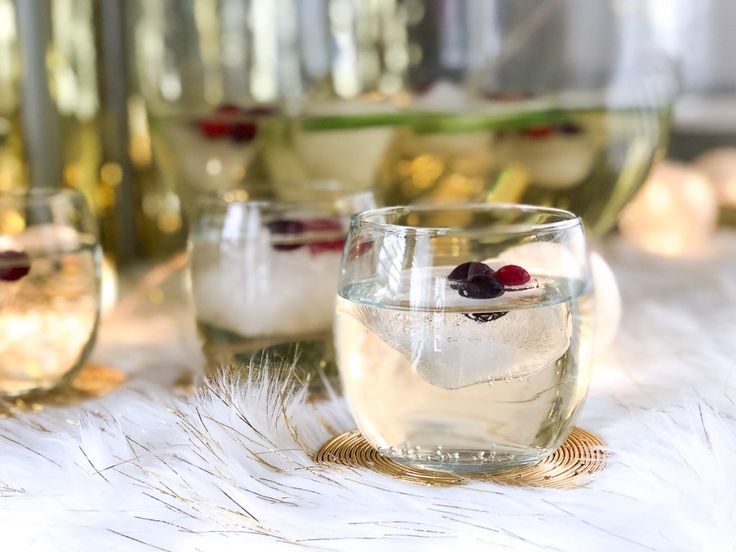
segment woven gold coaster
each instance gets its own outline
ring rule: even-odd
[[[554,488],[570,488],[582,486],[596,474],[604,469],[606,465],[605,443],[596,436],[582,429],[576,427],[558,450],[538,463],[491,474],[464,473],[460,474],[424,469],[401,464],[381,454],[366,441],[358,431],[349,432],[336,436],[323,445],[314,458],[316,462],[326,464],[331,463],[356,467],[365,467],[384,474],[409,481],[433,485],[445,486],[462,484],[472,480],[480,480],[511,485]]]

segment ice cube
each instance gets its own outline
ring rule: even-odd
[[[341,252],[333,250],[314,252],[306,245],[293,250],[282,251],[271,248],[269,233],[263,232],[247,246],[237,245],[230,247],[193,240],[192,257],[192,288],[198,317],[200,321],[246,337],[321,334],[328,330],[332,322]]]
[[[559,304],[509,310],[505,315],[482,322],[457,312],[443,312],[411,311],[385,308],[363,307],[358,310],[361,321],[378,336],[405,356],[428,383],[446,389],[456,389],[483,382],[527,376],[552,364],[566,352],[570,343],[570,317],[568,305]],[[526,301],[533,294],[543,294],[543,290],[526,290]],[[484,300],[484,306],[488,309],[489,302]]]

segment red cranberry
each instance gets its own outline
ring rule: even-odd
[[[30,270],[30,257],[24,252],[8,250],[0,252],[0,281],[13,282],[19,280],[27,275]]]
[[[531,275],[522,267],[515,265],[506,265],[496,270],[495,275],[499,282],[506,286],[517,286],[527,284],[531,279]]]
[[[210,139],[217,139],[227,137],[229,133],[229,124],[223,120],[204,119],[197,122],[197,124],[201,134]]]
[[[238,143],[247,143],[254,139],[257,134],[258,128],[257,122],[252,120],[230,120],[234,118],[242,118],[246,116],[252,116],[256,117],[271,114],[274,110],[268,107],[255,107],[248,109],[243,109],[233,104],[225,104],[216,109],[214,116],[201,119],[197,123],[201,133],[209,139],[229,138]]]
[[[327,241],[322,241],[308,244],[309,249],[310,253],[315,254],[332,251],[333,252],[337,251],[339,252],[343,250],[345,243],[345,239],[341,238]]]

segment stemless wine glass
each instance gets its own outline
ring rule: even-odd
[[[25,192],[0,194],[0,396],[13,397],[48,390],[70,379],[85,361],[94,343],[99,319],[100,257],[95,223],[81,194],[71,190],[38,189]]]
[[[204,198],[190,238],[192,288],[200,332],[204,340],[204,349],[211,372],[223,367],[251,367],[250,361],[255,355],[290,364],[296,359],[296,376],[319,387],[324,376],[336,383],[337,371],[334,361],[332,326],[339,264],[345,242],[350,215],[362,209],[375,207],[372,194],[366,193],[316,201],[297,201],[289,202],[250,200],[240,192],[231,192],[222,196]]]
[[[549,208],[500,204],[468,204],[445,206],[394,207],[367,211],[353,217],[339,282],[335,334],[338,365],[345,394],[360,431],[375,448],[398,461],[428,468],[455,471],[492,471],[534,462],[554,451],[567,436],[586,395],[589,380],[591,279],[582,221],[570,212]]]

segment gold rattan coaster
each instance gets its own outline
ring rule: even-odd
[[[582,429],[576,427],[558,450],[538,463],[492,474],[479,474],[471,473],[457,474],[414,467],[401,464],[381,454],[366,441],[358,431],[352,431],[336,436],[323,445],[314,458],[316,462],[326,464],[331,463],[356,467],[365,467],[384,474],[409,481],[433,485],[445,486],[462,484],[472,480],[481,480],[510,485],[555,488],[570,488],[582,486],[596,474],[606,467],[606,454],[604,442],[594,435]]]

